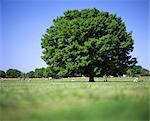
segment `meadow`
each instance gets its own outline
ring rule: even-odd
[[[149,94],[150,77],[141,77],[140,79],[144,80],[144,82],[136,82],[138,83],[133,82],[133,78],[108,78],[108,82],[103,82],[103,78],[95,78],[96,83],[89,83],[87,78],[68,78],[47,80],[41,79],[32,79],[30,82],[26,81],[22,81],[22,82],[18,79],[10,79],[4,80],[0,82],[0,121],[150,121],[150,107],[149,102],[150,92]]]

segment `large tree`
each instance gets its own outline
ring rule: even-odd
[[[63,16],[58,17],[53,20],[53,25],[49,27],[44,35],[43,35],[41,44],[43,49],[43,54],[42,58],[58,76],[70,75],[72,73],[79,72],[89,77],[89,82],[94,82],[94,76],[99,75],[112,75],[123,74],[128,68],[130,66],[134,65],[137,59],[130,57],[129,53],[133,51],[133,41],[131,33],[127,32],[125,24],[122,19],[114,14],[109,14],[108,12],[104,12],[97,10],[99,9],[93,9],[73,10],[69,10],[65,12]]]

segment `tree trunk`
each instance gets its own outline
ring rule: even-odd
[[[94,79],[94,77],[92,76],[89,77],[89,82],[95,82]]]

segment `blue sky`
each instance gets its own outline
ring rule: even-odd
[[[102,11],[106,11],[117,14],[119,16],[121,16],[127,27],[127,32],[133,31],[134,46],[134,50],[132,53],[133,57],[137,57],[139,64],[148,69],[150,69],[150,45],[149,26],[148,20],[149,18],[149,4],[148,0],[0,0],[0,69],[5,71],[10,68],[16,68],[24,72],[27,72],[36,68],[42,67],[46,66],[45,62],[41,59],[42,52],[41,45],[40,46],[42,34],[44,34],[46,29],[53,24],[52,20],[58,16],[63,15],[63,12],[69,9],[73,9],[96,8]]]

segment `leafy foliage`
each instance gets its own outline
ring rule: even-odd
[[[132,76],[133,77],[138,75],[145,76],[149,76],[150,74],[148,70],[144,68],[141,68],[143,67],[136,65],[138,66],[133,66],[133,67],[127,70],[127,74],[128,76]]]
[[[29,78],[34,78],[35,76],[35,72],[33,71],[29,71],[31,72],[26,73],[26,76]]]
[[[21,76],[21,71],[17,69],[8,69],[6,72],[6,76],[10,78],[16,78]]]
[[[59,76],[66,76],[78,72],[90,77],[90,81],[94,81],[93,76],[103,75],[105,74],[110,75],[114,75],[121,74],[125,73],[129,66],[133,66],[136,62],[136,59],[131,57],[129,53],[133,51],[133,40],[131,34],[126,31],[126,27],[124,23],[121,18],[113,14],[109,14],[108,12],[102,12],[95,8],[93,9],[73,10],[69,10],[64,13],[64,16],[60,16],[53,20],[53,25],[47,29],[46,34],[43,35],[41,45],[43,49],[43,54],[42,58],[49,66],[54,73]]]
[[[43,68],[36,68],[34,74],[36,78],[40,78],[44,76],[43,75],[45,69]]]
[[[5,72],[2,70],[0,70],[0,77],[5,78],[6,76]]]

